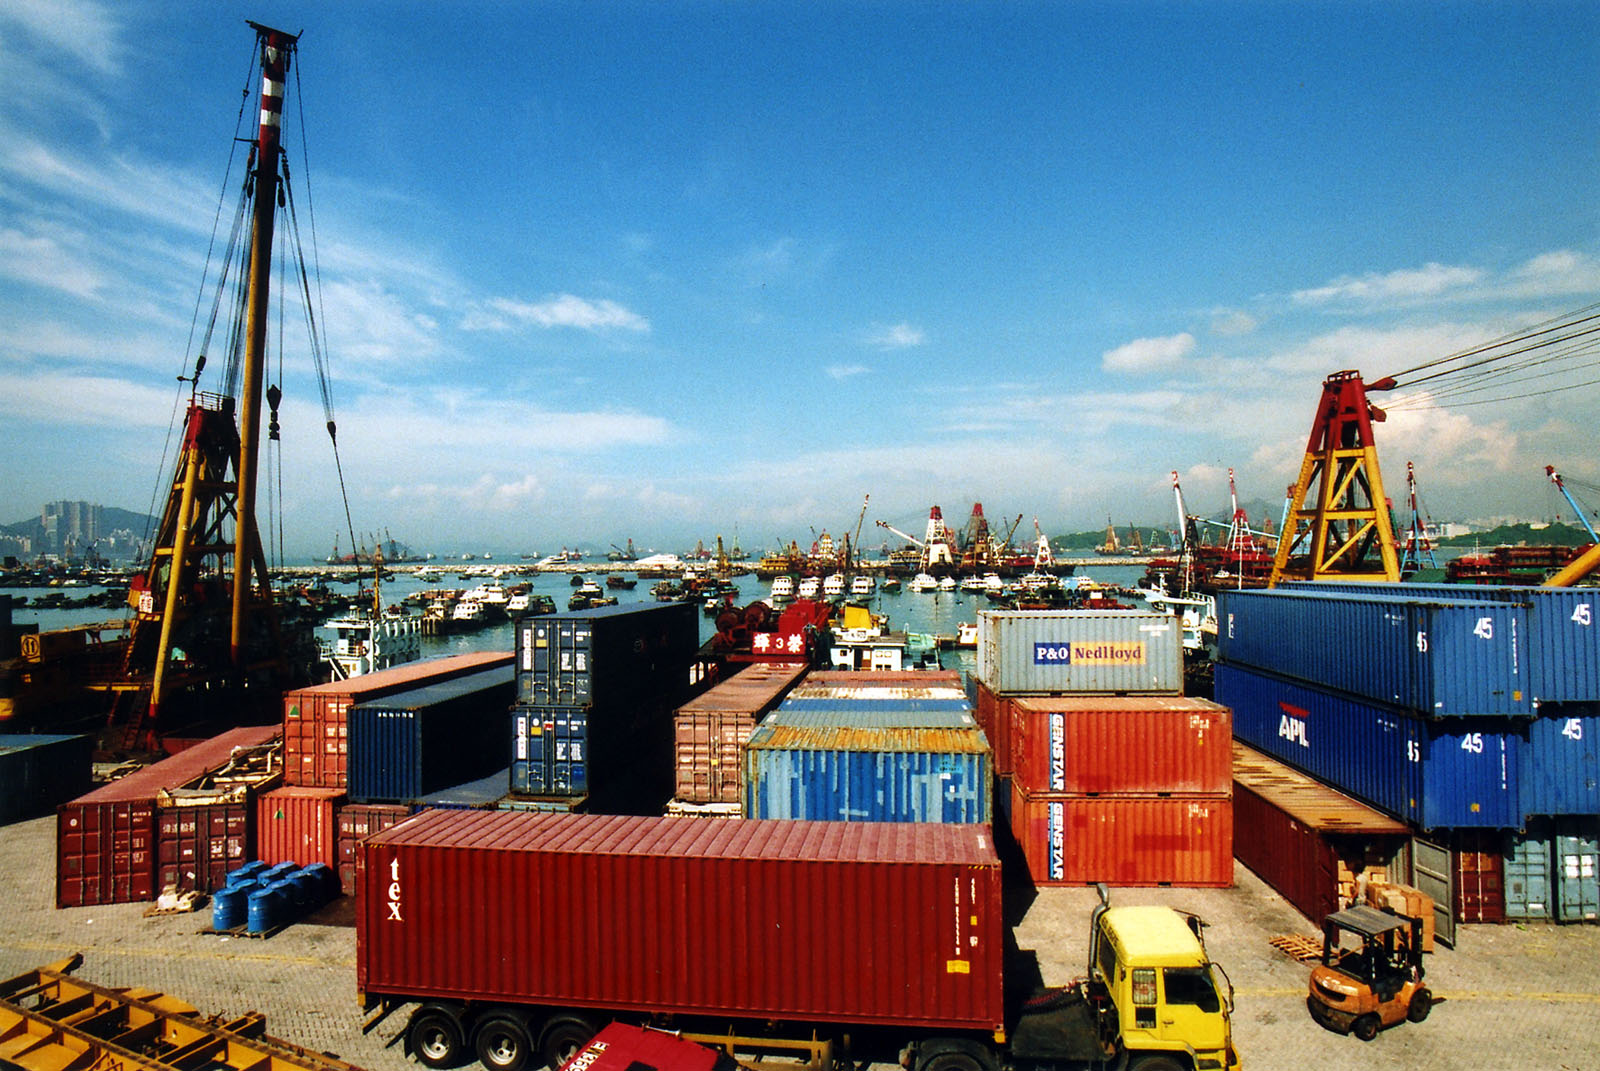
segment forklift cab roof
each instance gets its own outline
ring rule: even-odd
[[[1355,905],[1338,912],[1327,915],[1324,924],[1325,929],[1340,929],[1369,938],[1377,937],[1394,930],[1409,930],[1414,921],[1409,918],[1364,905]]]

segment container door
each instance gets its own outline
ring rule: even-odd
[[[1435,938],[1447,946],[1455,946],[1454,880],[1454,868],[1449,850],[1436,844],[1414,837],[1411,852],[1412,869],[1410,885],[1432,898],[1435,917]]]
[[[1597,868],[1600,864],[1600,827],[1591,819],[1583,822],[1563,823],[1556,838],[1557,919],[1564,922],[1593,922],[1600,918],[1600,883],[1597,879]]]
[[[1550,894],[1551,843],[1546,831],[1531,828],[1527,833],[1511,835],[1504,858],[1506,913],[1507,919],[1546,919],[1551,917]]]

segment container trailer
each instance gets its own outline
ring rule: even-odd
[[[403,1034],[407,1051],[429,1068],[453,1067],[475,1056],[491,1071],[558,1067],[612,1021],[661,1026],[738,1053],[797,1056],[816,1071],[829,1071],[838,1061],[902,1063],[911,1071],[1001,1071],[1006,1068],[1234,1069],[1231,984],[1205,953],[1200,920],[1162,907],[1110,907],[1105,892],[1091,919],[1088,980],[1023,1001],[1008,1000],[1000,862],[984,825],[747,821],[474,811],[426,811],[364,841],[358,849],[357,984],[372,1029],[397,1010],[412,1008]]]

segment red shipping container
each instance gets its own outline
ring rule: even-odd
[[[1015,772],[1015,763],[1012,751],[1012,717],[1008,699],[996,694],[980,681],[976,686],[975,718],[989,741],[993,752],[996,776],[1009,777]]]
[[[270,864],[289,861],[304,867],[321,861],[331,869],[338,865],[337,831],[336,813],[345,800],[344,790],[289,785],[263,794],[256,799],[256,857]]]
[[[285,783],[289,785],[346,789],[348,765],[348,711],[352,705],[484,670],[512,664],[512,652],[476,652],[403,664],[389,669],[344,680],[290,691],[284,694]]]
[[[1102,882],[1116,886],[1230,887],[1233,882],[1233,820],[1231,800],[1225,797],[1097,797],[1028,794],[1012,783],[1011,828],[1036,886],[1082,885]]]
[[[1355,878],[1369,865],[1387,865],[1409,836],[1409,827],[1259,752],[1235,742],[1234,777],[1235,857],[1319,927],[1327,914],[1342,909],[1353,898]]]
[[[742,748],[757,722],[783,699],[806,672],[804,665],[781,663],[755,663],[677,709],[674,718],[676,784],[675,799],[697,803],[738,802],[742,796]]]
[[[1002,956],[1004,927],[1000,868],[987,827],[978,825],[724,821],[491,811],[428,811],[363,843],[358,860],[357,989],[368,997],[469,999],[653,1013],[702,1013],[722,1018],[915,1025],[989,1032],[1003,1028]]]
[[[193,891],[208,893],[225,886],[227,874],[252,858],[250,802],[220,802],[157,808],[157,828],[158,892],[172,886],[181,892]]]
[[[1049,696],[1045,697],[997,697],[1002,713],[1009,711],[1009,753],[1015,780],[1030,793],[1228,795],[1232,786],[1232,722],[1230,709],[1203,699],[1162,696]]]
[[[339,808],[337,816],[338,870],[342,890],[347,896],[355,893],[356,861],[359,844],[368,837],[393,826],[409,817],[415,811],[408,804],[347,803]]]
[[[1454,857],[1456,899],[1455,916],[1459,922],[1501,923],[1506,922],[1504,880],[1504,835],[1502,831],[1476,830],[1457,830]]]
[[[225,764],[234,747],[263,745],[279,735],[278,726],[250,726],[231,730],[62,805],[57,809],[57,907],[148,901],[157,896],[156,797],[161,790],[175,788]]]

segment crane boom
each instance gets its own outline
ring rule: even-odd
[[[880,519],[875,522],[878,526],[886,529],[920,548],[926,548],[927,544],[922,540],[915,537],[898,529],[884,521]]]

